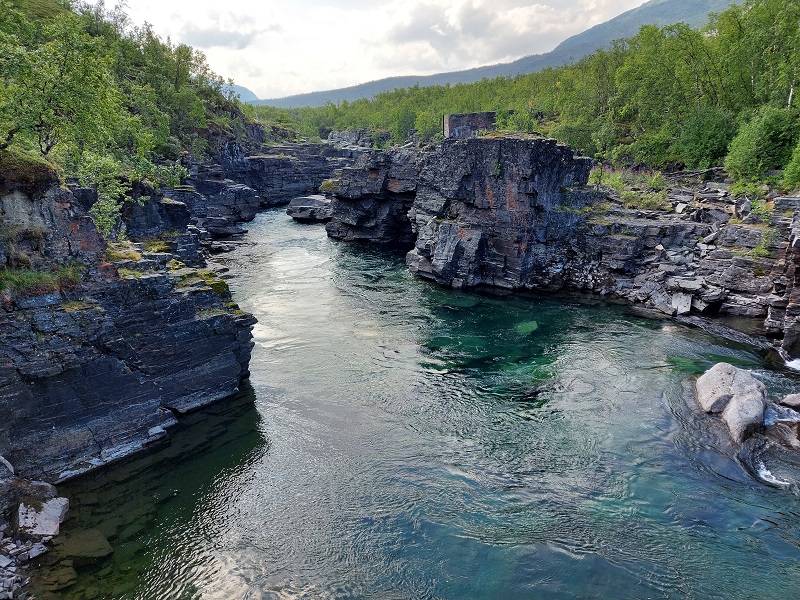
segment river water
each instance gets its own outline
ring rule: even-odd
[[[622,308],[574,299],[458,293],[414,279],[405,269],[402,256],[328,240],[322,227],[297,225],[279,210],[258,215],[243,245],[224,257],[236,301],[257,317],[250,385],[237,397],[190,418],[169,447],[62,487],[75,507],[64,529],[67,537],[98,528],[115,548],[110,560],[75,566],[78,583],[54,597],[163,599],[292,598],[461,599],[548,598],[800,598],[800,511],[795,488],[781,491],[756,482],[730,455],[727,433],[717,421],[701,417],[693,403],[691,379],[721,359],[755,371],[776,395],[799,384],[788,375],[764,371],[760,357],[749,349],[679,325],[627,316]]]

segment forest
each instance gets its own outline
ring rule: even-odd
[[[186,45],[160,40],[149,25],[134,26],[122,8],[107,9],[102,2],[92,6],[67,1],[45,0],[0,0],[0,171],[44,163],[55,168],[62,175],[98,189],[99,199],[91,213],[100,230],[108,234],[124,201],[144,199],[135,190],[153,190],[164,184],[174,184],[186,173],[179,160],[185,152],[197,158],[214,152],[214,141],[240,134],[246,122],[239,101],[226,91],[224,80],[209,68],[204,54]]]
[[[325,137],[330,130],[365,128],[391,131],[393,143],[402,143],[413,129],[425,141],[440,136],[442,114],[497,110],[499,128],[545,134],[601,161],[623,167],[645,167],[662,169],[701,168],[724,165],[730,175],[742,182],[766,181],[790,189],[800,186],[800,131],[796,93],[800,55],[800,2],[796,0],[750,0],[714,15],[701,30],[680,23],[664,27],[644,26],[634,38],[613,41],[608,48],[571,65],[511,78],[499,78],[468,84],[400,89],[367,99],[316,108],[281,109],[257,106],[259,118],[290,124],[309,137]]]

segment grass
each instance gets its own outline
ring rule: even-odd
[[[53,292],[72,287],[80,283],[82,279],[83,265],[70,265],[51,271],[40,271],[32,269],[0,269],[0,291],[27,294],[31,294]]]
[[[0,152],[0,180],[5,180],[4,188],[15,189],[11,186],[20,185],[27,192],[32,195],[39,191],[43,191],[58,181],[58,177],[54,167],[48,162],[37,155],[12,146]],[[5,191],[0,187],[0,193]]]
[[[621,197],[624,203],[626,208],[632,209],[653,210],[669,210],[667,195],[665,191],[643,191],[639,192],[626,190],[621,193]]]
[[[106,252],[106,259],[110,262],[116,262],[126,260],[138,261],[142,260],[142,256],[138,249],[129,242],[118,242],[114,243],[109,243]]]

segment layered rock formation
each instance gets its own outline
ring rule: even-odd
[[[1,243],[8,267],[34,266],[32,283],[14,286],[4,284],[0,317],[0,401],[4,418],[0,426],[0,452],[21,476],[52,481],[68,478],[129,454],[164,436],[166,428],[175,423],[175,415],[235,394],[241,379],[246,376],[251,347],[252,316],[242,313],[232,301],[225,283],[212,272],[185,267],[168,245],[148,253],[141,244],[108,248],[81,206],[79,198],[60,187],[53,173],[48,186],[29,187],[24,180],[6,183],[0,199],[0,228],[7,233]],[[134,221],[147,231],[184,227],[168,240],[189,254],[184,238],[193,236],[184,230],[189,217],[187,206],[171,200],[153,200]],[[53,282],[61,271],[68,271],[76,280]],[[195,248],[194,257],[199,264],[204,261]]]
[[[586,188],[591,161],[573,156],[570,149],[538,136],[496,135],[470,140],[451,140],[421,151],[409,148],[370,152],[334,176],[333,218],[327,227],[330,237],[350,241],[368,241],[408,248],[408,267],[420,276],[451,287],[489,286],[510,289],[554,290],[572,289],[616,297],[665,315],[732,315],[765,319],[764,334],[783,339],[783,349],[791,356],[800,355],[800,299],[795,280],[800,244],[800,198],[774,197],[754,209],[752,202],[732,196],[723,183],[674,184],[658,207],[640,208],[611,189]],[[644,197],[654,193],[645,189],[628,193]]]
[[[419,175],[416,197],[409,215],[417,240],[406,260],[413,273],[452,287],[485,285],[513,289],[528,287],[561,288],[569,275],[564,272],[580,250],[580,240],[572,235],[581,219],[580,212],[594,202],[594,194],[576,189],[587,182],[592,163],[591,159],[574,157],[571,149],[544,138],[499,137],[446,142],[427,154]]]
[[[414,203],[421,156],[417,151],[405,148],[392,148],[385,151],[372,151],[362,154],[352,166],[336,171],[332,186],[334,200],[331,210],[331,221],[325,226],[330,237],[347,241],[376,242],[394,246],[411,246],[414,238],[408,212]]]
[[[326,223],[330,221],[332,217],[332,206],[331,199],[323,195],[311,195],[293,199],[289,204],[285,212],[295,220],[302,223]]]

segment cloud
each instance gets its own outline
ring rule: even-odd
[[[645,2],[639,0],[231,0],[127,0],[128,12],[135,23],[151,22],[159,35],[203,49],[213,70],[257,92],[263,98],[336,88],[397,75],[419,75],[467,69],[549,51],[566,38]]]
[[[276,24],[257,28],[252,26],[252,20],[246,15],[237,15],[230,13],[223,15],[212,13],[208,16],[213,19],[210,24],[203,26],[193,23],[186,23],[180,31],[179,37],[183,42],[202,49],[216,47],[243,50],[252,45],[260,35],[272,32],[279,33],[283,30],[281,26]]]

